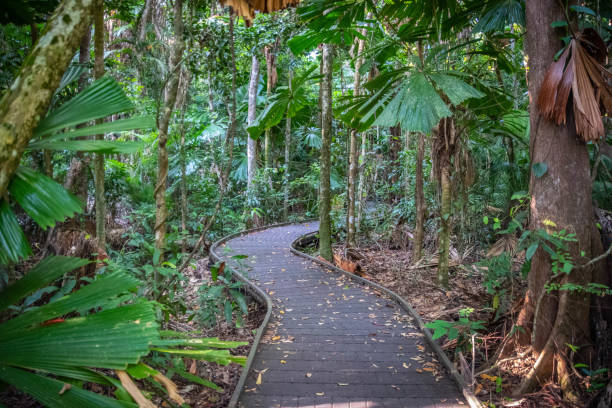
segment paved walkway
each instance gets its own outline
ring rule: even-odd
[[[424,339],[409,317],[396,304],[381,297],[368,288],[332,271],[290,253],[290,244],[302,234],[317,230],[317,222],[273,228],[243,236],[229,241],[219,253],[247,255],[248,277],[269,294],[275,304],[272,318],[258,350],[239,403],[242,408],[290,408],[307,407],[311,408],[446,407],[467,406],[456,386],[425,347]]]

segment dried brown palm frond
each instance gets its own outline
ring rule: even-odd
[[[287,8],[287,7],[295,5],[300,1],[298,0],[220,0],[223,5],[232,7],[235,12],[240,16],[243,17],[247,25],[250,26],[256,11],[265,13],[269,13]]]
[[[605,69],[607,50],[605,44],[596,31],[590,28],[585,28],[576,38],[572,38],[558,60],[552,63],[547,72],[539,92],[537,104],[543,116],[559,125],[565,124],[567,119],[567,107],[570,94],[572,98],[572,105],[575,121],[576,131],[583,141],[596,141],[605,135],[602,117],[605,113],[612,114],[612,74]]]

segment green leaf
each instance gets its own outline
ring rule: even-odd
[[[245,360],[245,357],[239,356],[234,356],[230,354],[229,350],[196,350],[174,349],[152,347],[152,350],[164,353],[183,356],[199,360],[203,360],[213,362],[224,366],[234,362],[242,365]]]
[[[522,26],[525,26],[525,14],[522,1],[518,0],[503,0],[495,2],[488,2],[486,12],[479,18],[477,23],[472,30],[475,32],[481,32],[504,31],[505,27],[515,24]]]
[[[126,371],[127,371],[129,375],[136,379],[142,379],[159,374],[158,371],[142,363],[134,364],[128,366]]]
[[[151,303],[140,303],[107,310],[82,317],[77,317],[53,324],[0,334],[0,364],[10,365],[53,372],[54,368],[71,367],[95,367],[125,370],[129,364],[137,364],[141,357],[149,353],[149,344],[158,339],[154,308]]]
[[[11,195],[29,216],[43,229],[54,226],[56,222],[65,220],[65,219],[83,211],[83,205],[79,199],[69,193],[59,184],[50,178],[41,174],[21,165],[18,169],[9,186],[9,191]]]
[[[483,223],[486,225],[488,225],[488,220],[489,222],[488,216],[483,216]]]
[[[531,259],[535,253],[539,246],[539,242],[535,242],[531,244],[526,251],[526,258],[527,260],[531,260]]]
[[[575,12],[579,13],[583,13],[588,14],[592,16],[596,16],[596,13],[590,8],[585,6],[573,5],[569,8]]]
[[[236,290],[232,289],[229,290],[229,291],[234,299],[238,305],[243,314],[247,314],[248,312],[248,307],[243,294]]]
[[[0,365],[0,380],[9,384],[33,396],[34,398],[45,406],[52,408],[77,408],[88,407],[121,408],[132,407],[137,408],[136,404],[124,401],[119,401],[73,386],[61,393],[67,383],[47,377],[16,368]]]
[[[132,110],[134,107],[117,82],[109,76],[105,76],[95,82],[86,89],[57,109],[53,111],[44,119],[39,123],[34,133],[34,137],[40,137],[51,134],[57,131],[93,120],[103,118],[112,114]]]
[[[15,215],[6,201],[3,199],[0,200],[0,265],[7,265],[11,263],[16,263],[32,254],[30,246],[21,228]]]
[[[552,28],[567,27],[568,25],[568,23],[564,20],[556,20],[558,21],[554,21],[550,24]]]
[[[480,98],[485,95],[460,79],[456,77],[449,75],[437,73],[433,73],[428,76],[434,81],[437,86],[449,99],[453,105],[458,105],[467,99],[472,98]]]
[[[232,322],[232,316],[233,310],[232,303],[230,300],[226,300],[224,304],[224,314],[225,318],[228,323]]]
[[[155,342],[154,345],[159,347],[178,346],[184,346],[199,349],[207,349],[211,348],[224,349],[230,349],[246,345],[248,344],[248,342],[230,341],[223,341],[216,338],[191,338],[187,339],[165,339]]]
[[[536,178],[541,178],[547,171],[547,164],[542,162],[539,162],[532,165],[532,170]]]
[[[429,133],[434,126],[444,117],[451,116],[452,112],[440,97],[434,88],[422,73],[414,73],[403,84],[400,89],[390,102],[386,105],[378,118],[374,121],[374,125],[387,126],[395,126],[399,124],[403,130],[418,132]]]
[[[83,287],[77,291],[40,307],[24,313],[0,325],[0,330],[7,333],[20,328],[26,328],[34,324],[43,322],[58,316],[62,316],[74,311],[87,311],[93,308],[99,307],[103,307],[109,299],[113,299],[125,292],[136,289],[140,283],[137,279],[122,272],[119,272],[101,277],[90,284]],[[88,261],[77,258],[71,258],[81,261]]]
[[[27,295],[52,282],[63,275],[75,269],[90,263],[90,261],[78,258],[59,256],[51,256],[44,259],[26,273],[24,277],[20,279],[5,289],[0,294],[0,311],[5,309],[9,306],[16,303]],[[0,331],[0,336],[4,335],[7,331]],[[4,323],[1,327],[7,323]]]
[[[144,147],[144,144],[140,142],[129,142],[102,140],[76,140],[61,141],[63,140],[49,141],[44,139],[35,144],[37,149],[57,150],[62,151],[64,150],[71,151],[93,152],[111,154],[119,154],[117,153],[129,154],[136,153]]]
[[[214,390],[223,394],[224,390],[220,387],[212,382],[195,375],[189,373],[183,370],[177,369],[175,373],[182,377],[191,382],[199,384],[205,386]]]

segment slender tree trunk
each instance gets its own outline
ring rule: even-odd
[[[214,94],[213,90],[212,77],[210,72],[208,72],[208,107],[211,114],[214,113]]]
[[[99,249],[105,250],[106,240],[106,231],[105,226],[106,210],[104,182],[105,162],[104,156],[101,152],[94,155],[94,173],[95,195],[95,212],[96,234]],[[104,4],[103,0],[96,0],[97,5],[95,11],[94,22],[95,26],[94,43],[94,52],[95,56],[94,67],[94,76],[96,79],[101,78],[104,74]],[[104,140],[104,134],[94,136],[96,140]],[[97,122],[102,123],[103,119],[101,119]]]
[[[255,121],[256,117],[257,91],[259,74],[259,62],[255,52],[252,57],[251,71],[248,92],[248,108],[247,123],[250,127]],[[247,190],[249,195],[253,193],[253,184],[255,173],[257,168],[256,145],[256,141],[254,140],[247,134]]]
[[[531,203],[530,229],[563,230],[575,234],[577,242],[568,244],[568,250],[574,265],[584,264],[587,258],[597,257],[602,251],[600,237],[595,226],[594,213],[591,196],[592,188],[589,171],[589,157],[586,145],[577,138],[572,110],[568,109],[567,125],[557,126],[542,117],[536,105],[532,102],[530,113],[530,154],[532,163],[544,163],[547,167],[546,173],[538,178],[532,172],[530,181]],[[550,256],[540,247],[532,259],[528,280],[528,291],[517,323],[525,334],[519,337],[519,342],[531,344],[536,363],[521,385],[519,392],[525,393],[546,382],[556,375],[567,399],[576,401],[577,396],[574,392],[571,379],[572,371],[568,356],[572,355],[567,344],[581,346],[578,356],[586,360],[591,349],[589,325],[589,296],[578,291],[546,291],[545,286],[552,281],[562,284],[584,285],[592,280],[593,267],[575,268],[569,273],[556,278],[552,276],[552,262]],[[547,70],[554,59],[554,55],[562,45],[559,34],[550,26],[553,21],[565,19],[561,4],[554,0],[542,0],[537,2],[526,2],[527,32],[527,53],[529,57],[529,92],[531,101],[535,101]],[[593,265],[599,269],[601,263]]]
[[[45,32],[36,44],[9,90],[5,93],[0,101],[0,173],[0,197],[4,196],[9,183],[18,166],[24,151],[30,140],[40,118],[44,117],[56,89],[66,68],[70,62],[81,39],[91,22],[94,5],[94,0],[64,0],[58,7],[48,22]]]
[[[412,260],[416,262],[421,259],[422,253],[424,234],[425,210],[424,187],[423,163],[425,151],[425,135],[422,133],[418,133],[417,150],[415,177],[415,194],[416,220],[415,235]]]
[[[142,43],[146,40],[147,27],[151,19],[151,11],[153,7],[153,0],[146,0],[144,5],[139,24],[138,31],[138,41]]]
[[[356,242],[356,227],[355,220],[356,198],[355,193],[358,174],[359,150],[359,137],[356,129],[350,129],[349,163],[347,197],[348,204],[347,209],[347,215],[346,224],[347,228],[346,247],[354,247]],[[362,55],[365,42],[364,38],[360,38],[358,42],[357,53],[357,57],[355,61],[353,92],[355,96],[359,96],[361,85],[361,78],[360,71],[363,61]]]
[[[432,133],[434,137],[434,150],[436,157],[436,165],[437,169],[436,173],[440,187],[440,227],[438,257],[438,264],[437,281],[440,286],[447,288],[449,280],[449,255],[451,228],[451,210],[452,192],[450,176],[451,172],[451,157],[453,156],[456,144],[456,137],[453,117],[451,117],[442,119],[437,127],[433,129]]]
[[[180,142],[181,166],[181,181],[180,185],[181,201],[181,221],[182,243],[182,253],[185,253],[187,249],[186,242],[188,233],[187,224],[188,199],[187,196],[186,169],[185,132],[186,134],[184,121],[185,111],[185,103],[182,108],[181,117],[180,133],[181,137]]]
[[[367,192],[365,186],[365,179],[366,175],[365,168],[365,162],[367,151],[367,133],[362,131],[361,138],[361,153],[359,159],[359,180],[357,197],[358,201],[358,207],[356,219],[356,223],[355,227],[357,234],[360,230],[361,222],[363,215],[365,205],[366,197]]]
[[[229,113],[229,122],[226,136],[224,149],[226,158],[225,163],[222,163],[222,169],[219,184],[219,196],[212,215],[206,221],[204,225],[200,236],[194,248],[187,258],[182,263],[179,269],[180,272],[187,266],[204,243],[208,232],[213,224],[220,210],[227,187],[233,159],[234,142],[236,130],[236,84],[237,76],[235,52],[234,23],[235,17],[233,10],[230,7],[229,26],[229,40],[231,59],[232,63],[231,67],[232,77],[231,100],[231,107],[228,109]]]
[[[276,54],[279,44],[278,39],[276,40],[273,46],[266,45],[264,48],[264,53],[266,61],[267,77],[266,102],[266,108],[267,108],[269,99],[272,91],[277,82],[276,59]],[[270,130],[266,128],[264,138],[264,168],[270,168],[270,151],[271,147]]]
[[[166,243],[166,223],[168,215],[166,196],[168,169],[168,154],[167,147],[169,124],[174,108],[178,92],[179,78],[178,64],[180,64],[184,48],[183,31],[184,27],[182,18],[183,4],[182,0],[175,0],[174,5],[174,43],[172,47],[169,62],[169,71],[171,76],[167,83],[164,94],[164,105],[159,119],[158,130],[158,165],[157,182],[155,190],[156,207],[155,230],[155,247],[160,253],[160,263],[163,259],[163,255]],[[158,283],[160,277],[156,276]]]
[[[331,243],[331,220],[330,216],[331,206],[331,190],[330,186],[331,166],[331,142],[332,120],[332,82],[333,60],[333,47],[329,44],[323,44],[322,51],[322,74],[320,99],[321,109],[321,132],[322,146],[320,152],[320,181],[319,218],[320,222],[319,229],[319,248],[320,256],[331,262],[333,258]]]
[[[288,219],[289,201],[289,184],[290,158],[291,136],[291,124],[292,120],[288,108],[286,117],[285,138],[285,161],[284,165],[283,186],[284,193],[283,206],[283,218],[285,221]],[[289,94],[292,95],[292,86],[293,72],[290,68],[288,79]]]

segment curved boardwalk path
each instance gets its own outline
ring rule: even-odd
[[[227,242],[221,252],[226,258],[231,254],[242,254],[250,256],[246,261],[248,277],[268,293],[274,302],[273,316],[260,344],[238,406],[246,408],[289,408],[306,407],[313,408],[444,407],[467,406],[454,383],[445,375],[437,362],[424,346],[422,335],[401,308],[394,303],[383,298],[364,286],[291,253],[289,248],[292,242],[301,235],[318,229],[318,223],[306,223],[273,228],[236,238]]]

